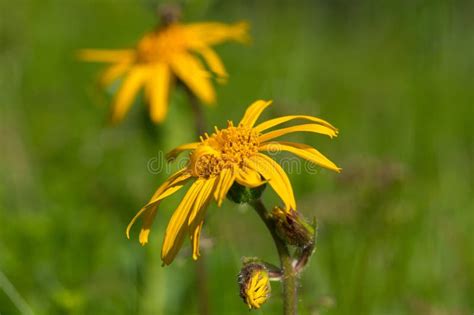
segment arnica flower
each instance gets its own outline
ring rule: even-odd
[[[217,81],[222,83],[226,81],[228,75],[220,58],[210,46],[230,40],[244,42],[248,40],[248,25],[244,22],[228,25],[222,23],[212,22],[189,24],[185,25],[173,21],[144,36],[134,49],[108,50],[87,49],[79,51],[79,58],[86,61],[110,63],[111,65],[101,74],[100,81],[101,85],[109,85],[119,78],[123,77],[120,87],[114,98],[112,106],[112,122],[118,122],[123,119],[130,107],[136,95],[142,87],[148,104],[151,118],[156,123],[162,122],[166,116],[168,105],[169,91],[176,78],[188,88],[198,98],[205,104],[211,104],[215,102],[215,93],[212,83],[212,74],[216,77]],[[206,63],[211,72],[208,71],[196,54],[199,54]]]
[[[183,187],[188,181],[195,180],[192,184],[172,216],[165,233],[162,250],[162,259],[165,264],[170,264],[179,250],[186,235],[189,234],[192,243],[193,260],[199,257],[199,237],[207,206],[213,198],[220,207],[234,181],[245,187],[253,188],[268,183],[283,201],[286,209],[296,210],[296,204],[291,184],[285,172],[279,164],[262,152],[278,150],[288,151],[298,156],[328,169],[339,172],[340,170],[336,165],[314,148],[304,144],[274,140],[284,135],[299,132],[308,132],[326,135],[332,138],[337,135],[337,129],[327,122],[316,117],[301,115],[284,116],[266,121],[255,126],[256,121],[265,108],[272,102],[259,100],[253,103],[246,111],[241,121],[236,126],[229,120],[227,128],[221,130],[216,127],[212,135],[205,134],[201,141],[182,145],[168,153],[168,159],[175,159],[182,151],[191,150],[189,162],[185,167],[167,179],[158,189],[147,204],[133,218],[126,231],[128,238],[130,229],[139,216],[143,216],[143,223],[138,241],[143,245],[147,243],[151,225],[160,202]],[[309,123],[272,130],[272,128],[293,120],[305,120]]]
[[[255,263],[251,263],[244,266],[241,271],[239,275],[240,295],[244,301],[250,309],[258,309],[267,301],[270,296],[271,291],[270,280],[269,275],[267,271],[264,267],[260,265]]]

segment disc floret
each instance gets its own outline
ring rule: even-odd
[[[257,153],[260,144],[258,139],[259,135],[253,128],[249,128],[242,125],[234,126],[233,121],[228,121],[228,127],[220,130],[215,126],[215,131],[210,137],[206,132],[205,137],[201,137],[201,143],[191,154],[191,170],[196,177],[207,178],[220,174],[224,168],[242,167],[246,159]]]

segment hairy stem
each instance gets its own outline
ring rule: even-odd
[[[199,292],[198,307],[198,311],[200,315],[206,315],[210,314],[209,297],[207,282],[207,274],[206,265],[203,256],[195,263],[195,271],[197,275],[197,284]]]
[[[283,273],[282,282],[283,283],[284,315],[297,315],[297,273],[293,266],[292,262],[293,260],[291,256],[287,245],[280,239],[276,233],[276,228],[274,222],[270,219],[269,214],[261,200],[259,199],[251,202],[251,204],[265,224],[271,235],[277,249]]]

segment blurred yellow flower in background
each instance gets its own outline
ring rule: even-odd
[[[95,62],[102,62],[112,64],[101,74],[100,81],[101,85],[109,85],[117,79],[123,77],[120,87],[114,98],[112,106],[112,122],[118,122],[123,119],[139,90],[143,87],[149,108],[151,119],[156,123],[162,122],[166,116],[168,104],[169,91],[176,78],[181,82],[198,98],[205,104],[211,104],[215,102],[215,93],[211,80],[213,74],[219,83],[225,82],[228,75],[220,58],[210,46],[230,40],[245,43],[248,39],[248,25],[245,21],[230,25],[214,22],[210,22],[190,24],[182,24],[173,21],[144,36],[134,49],[113,50],[91,49],[80,50],[78,54],[81,60]],[[209,72],[196,54],[200,55],[209,68]]]
[[[139,240],[142,245],[147,243],[150,230],[159,202],[179,190],[191,179],[195,180],[191,186],[171,218],[165,234],[162,251],[162,259],[165,264],[170,264],[178,252],[187,233],[191,236],[193,250],[193,260],[199,257],[199,237],[208,203],[214,198],[220,206],[234,182],[247,187],[254,188],[268,183],[284,202],[286,209],[296,209],[296,204],[291,183],[281,166],[268,156],[260,152],[279,150],[287,151],[328,169],[339,172],[339,168],[317,150],[307,145],[291,142],[277,141],[273,140],[287,134],[298,132],[311,132],[333,137],[337,136],[337,129],[324,120],[312,116],[298,115],[285,116],[269,120],[254,126],[261,113],[272,103],[260,100],[255,102],[247,109],[243,118],[236,127],[229,120],[227,128],[219,130],[216,126],[213,135],[206,134],[200,141],[180,146],[168,153],[168,159],[174,159],[183,151],[192,150],[188,164],[165,181],[158,189],[147,204],[134,217],[127,228],[127,238],[133,224],[139,216],[144,216]],[[298,125],[269,131],[269,129],[293,120],[305,120],[312,123]]]

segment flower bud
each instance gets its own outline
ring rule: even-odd
[[[258,309],[268,300],[271,290],[269,274],[266,268],[263,264],[256,262],[249,262],[243,266],[238,278],[240,289],[240,295],[245,303],[247,304],[250,309]]]
[[[300,213],[292,209],[287,211],[277,207],[272,210],[271,217],[275,221],[276,232],[280,238],[290,245],[296,246],[300,248],[313,247],[315,240],[315,227],[310,224]]]

